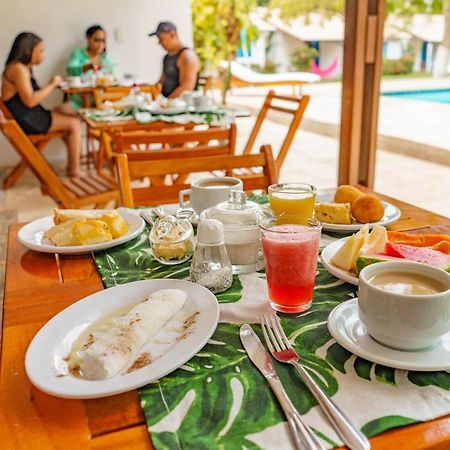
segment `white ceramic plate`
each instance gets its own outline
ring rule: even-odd
[[[378,225],[385,226],[399,219],[401,215],[401,211],[395,206],[386,202],[382,202],[385,209],[385,213],[381,221],[369,223],[369,228],[372,228]],[[357,232],[364,224],[356,222],[348,225],[340,224],[334,224],[322,223],[322,227],[324,231],[330,231],[340,233],[344,233]],[[319,190],[316,195],[316,202],[332,202],[333,200],[336,189]]]
[[[341,304],[334,309],[330,314],[328,318],[328,328],[331,334],[337,342],[349,351],[367,360],[394,368],[406,370],[427,371],[450,370],[450,332],[442,337],[438,343],[427,349],[419,351],[402,351],[383,346],[370,337],[365,327],[361,322],[358,315],[358,299],[352,299]]]
[[[327,245],[323,250],[321,254],[321,262],[325,269],[330,273],[338,278],[355,285],[359,285],[359,279],[352,273],[339,268],[332,264],[331,259],[335,254],[342,246],[348,238],[344,238],[335,241]]]
[[[70,254],[80,254],[93,252],[113,247],[124,243],[138,236],[145,229],[145,223],[141,217],[137,214],[132,213],[119,209],[120,214],[127,223],[129,227],[128,232],[122,236],[107,242],[97,244],[78,246],[56,246],[43,238],[43,233],[49,229],[54,225],[53,220],[53,216],[48,216],[29,223],[20,229],[18,235],[19,242],[26,247],[36,251],[47,253]]]
[[[121,285],[90,295],[70,306],[51,319],[36,335],[28,348],[25,360],[25,368],[30,381],[39,389],[52,395],[67,398],[95,398],[113,395],[135,389],[160,378],[181,366],[199,351],[207,342],[214,332],[218,323],[219,311],[218,303],[214,295],[204,287],[187,281],[166,279],[138,281]],[[126,370],[108,379],[100,380],[86,380],[67,374],[67,364],[64,359],[69,353],[72,345],[84,330],[98,320],[127,305],[134,305],[156,290],[174,288],[183,289],[188,295],[185,305],[179,313],[165,325],[155,337],[141,349],[140,353],[148,351],[151,355],[153,361],[144,367],[128,373]],[[188,332],[184,332],[184,337],[169,344],[165,344],[167,333],[178,314],[183,316],[176,321],[186,318],[198,312]]]

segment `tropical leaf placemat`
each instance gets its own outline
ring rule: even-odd
[[[140,389],[139,394],[154,447],[158,449],[257,449],[272,450],[293,449],[284,417],[264,378],[248,359],[239,339],[239,328],[241,323],[255,323],[262,312],[268,307],[265,276],[261,273],[235,276],[233,286],[224,293],[217,295],[220,305],[220,323],[212,338],[202,350],[182,367],[158,381]],[[310,310],[300,315],[281,315],[282,325],[311,374],[320,385],[363,431],[369,437],[395,427],[432,419],[450,413],[450,374],[446,372],[418,372],[397,370],[367,361],[348,352],[333,340],[327,329],[327,316],[335,306],[355,296],[356,287],[338,280],[319,265],[313,304]],[[123,245],[94,254],[97,266],[106,287],[138,280],[158,278],[188,279],[190,262],[175,266],[162,266],[151,257],[147,228],[140,237]],[[276,363],[276,368],[291,399],[305,420],[322,439],[324,446],[331,448],[343,444],[321,413],[316,401],[291,366]],[[261,335],[260,325],[252,325],[257,333]]]

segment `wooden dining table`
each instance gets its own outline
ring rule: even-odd
[[[101,449],[150,449],[152,446],[136,390],[100,399],[76,400],[58,398],[41,392],[30,383],[25,372],[24,362],[26,350],[32,339],[42,326],[56,314],[68,306],[86,296],[104,289],[91,254],[70,256],[41,253],[29,250],[18,243],[17,234],[23,224],[12,224],[9,229],[8,235],[0,367],[0,449],[84,448]],[[450,414],[434,420],[388,431],[371,439],[372,448],[377,450],[400,449],[430,449],[439,450],[450,449]],[[413,233],[450,232],[450,219],[385,196],[380,195],[381,198],[399,207],[402,213],[401,218],[388,228],[396,230],[408,230]]]
[[[86,86],[77,86],[63,85],[59,87],[60,91],[65,95],[69,96],[72,95],[81,95],[83,99],[83,106],[86,108],[90,108],[93,100],[94,93],[98,90],[104,90],[109,88],[110,86],[106,85]],[[140,83],[139,86],[142,87],[149,87],[154,85],[146,83]],[[114,84],[113,87],[120,87],[127,88],[131,89],[132,86],[121,86]]]

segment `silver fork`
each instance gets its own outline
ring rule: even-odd
[[[370,443],[366,437],[357,429],[330,398],[318,385],[302,365],[299,361],[299,357],[287,338],[281,326],[278,316],[272,316],[264,315],[261,321],[262,329],[266,343],[271,353],[276,360],[285,363],[290,363],[295,367],[305,383],[315,397],[325,414],[344,443],[352,450],[370,450]]]

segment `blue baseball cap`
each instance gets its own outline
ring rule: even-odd
[[[162,33],[166,32],[177,31],[175,24],[169,21],[165,21],[159,23],[155,32],[150,33],[148,36],[158,36]]]

